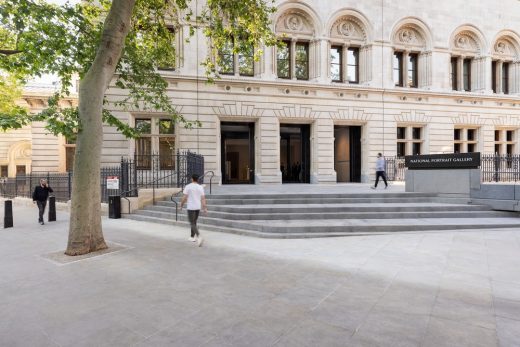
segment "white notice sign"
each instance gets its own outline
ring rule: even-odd
[[[106,179],[107,185],[107,189],[119,189],[119,180],[118,176],[107,176],[107,181]]]

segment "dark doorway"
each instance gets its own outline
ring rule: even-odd
[[[280,169],[282,173],[282,183],[310,183],[310,125],[308,124],[303,125],[281,124],[280,127]]]
[[[254,154],[254,123],[229,123],[223,122],[221,125],[221,158],[222,184],[254,184],[254,165],[255,161]]]
[[[361,126],[334,126],[334,133],[335,142],[334,149],[334,167],[337,174],[337,182],[361,182]]]

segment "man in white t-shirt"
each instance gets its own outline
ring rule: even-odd
[[[198,184],[199,175],[195,174],[192,177],[192,183],[188,184],[185,188],[183,192],[184,195],[181,202],[181,210],[187,201],[187,208],[188,218],[190,222],[191,228],[191,234],[190,241],[197,242],[199,247],[202,246],[203,240],[201,236],[200,238],[199,231],[197,226],[197,222],[201,208],[205,214],[207,211],[206,202],[204,190],[202,186]]]

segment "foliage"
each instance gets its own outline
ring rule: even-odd
[[[215,61],[218,65],[217,53],[230,37],[234,38],[233,53],[243,52],[250,56],[251,47],[255,47],[255,60],[263,52],[257,47],[276,44],[276,39],[270,28],[270,14],[274,11],[268,0],[207,0],[202,9],[193,11],[188,0],[137,0],[133,10],[132,27],[125,41],[125,45],[113,81],[114,85],[125,90],[117,100],[105,100],[103,120],[106,124],[114,126],[126,136],[135,137],[139,134],[127,124],[121,121],[109,111],[114,108],[135,111],[156,111],[168,115],[176,122],[188,127],[199,125],[187,121],[177,110],[167,94],[168,83],[160,74],[159,68],[176,66],[175,37],[172,33],[182,21],[190,25],[192,35],[199,26],[212,44],[210,54],[204,62],[209,80],[215,73]],[[91,66],[99,45],[105,17],[111,5],[111,0],[86,0],[76,4],[54,5],[41,0],[0,0],[0,39],[5,35],[6,39],[0,42],[21,52],[10,56],[0,55],[0,70],[11,72],[19,76],[40,76],[44,74],[54,74],[61,80],[61,91],[50,100],[48,109],[38,115],[37,119],[47,121],[47,127],[53,134],[62,134],[69,138],[81,129],[77,109],[62,109],[58,107],[60,98],[68,95],[76,78],[82,79]],[[20,127],[21,123],[0,114],[0,127],[4,129]]]
[[[16,78],[13,75],[5,74],[0,76],[0,130],[17,129],[28,124],[30,120],[26,109],[16,104],[16,102],[22,95],[22,87]]]

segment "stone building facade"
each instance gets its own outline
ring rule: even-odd
[[[326,183],[368,181],[372,179],[376,154],[381,151],[386,156],[477,151],[485,153],[518,154],[520,126],[520,0],[480,0],[471,2],[458,0],[418,1],[291,0],[277,2],[277,11],[273,16],[273,27],[285,46],[280,48],[266,47],[259,61],[255,62],[246,54],[238,56],[227,50],[222,51],[221,77],[213,84],[205,84],[203,67],[199,63],[206,57],[210,43],[200,32],[188,41],[189,29],[183,21],[173,25],[179,59],[174,67],[161,71],[169,84],[168,93],[177,110],[190,120],[200,120],[201,128],[188,129],[161,121],[162,115],[114,110],[117,116],[133,125],[144,127],[146,134],[139,140],[128,140],[108,126],[104,132],[103,165],[117,164],[122,156],[153,153],[165,155],[174,150],[190,149],[204,155],[207,170],[213,170],[222,183],[280,184],[286,182]],[[121,91],[114,87],[108,90],[109,98],[117,98]]]
[[[75,145],[66,143],[65,139],[61,136],[57,137],[49,133],[45,128],[45,122],[35,122],[20,129],[0,133],[0,177],[12,177],[33,172],[66,172],[72,165]],[[47,99],[52,96],[55,91],[54,86],[49,86],[32,84],[27,86],[23,91],[22,98],[18,101],[19,105],[25,107],[31,114],[36,114],[42,111],[47,105]],[[61,101],[63,107],[77,106],[77,97],[73,92],[71,96]]]

